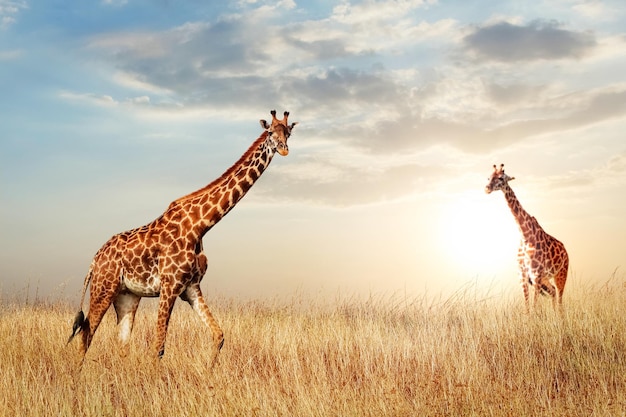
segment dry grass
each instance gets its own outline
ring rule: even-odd
[[[114,317],[110,311],[99,330],[81,372],[77,371],[77,344],[65,346],[75,309],[64,305],[29,305],[3,304],[0,308],[0,416],[185,416],[208,415],[233,416],[419,416],[610,416],[625,415],[626,405],[626,289],[616,286],[567,294],[565,317],[558,318],[544,299],[545,307],[528,317],[523,314],[520,295],[507,302],[492,300],[480,302],[465,294],[434,306],[425,302],[397,303],[393,300],[346,301],[328,305],[302,299],[291,302],[240,302],[229,300],[212,300],[211,304],[226,334],[226,343],[215,369],[207,369],[210,334],[183,302],[176,308],[170,327],[164,360],[155,363],[149,356],[156,313],[149,307],[140,308],[129,357],[121,358],[116,354]]]

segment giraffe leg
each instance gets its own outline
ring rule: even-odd
[[[523,241],[518,248],[518,263],[520,282],[523,292],[525,304],[525,311],[528,315],[530,313],[529,298],[529,288],[530,278],[528,274],[528,270],[526,264],[526,255],[523,246]]]
[[[555,279],[555,283],[557,287],[558,296],[558,300],[559,306],[562,306],[562,300],[564,289],[565,284],[567,276],[567,271],[566,269],[561,271],[560,272]]]
[[[530,279],[528,275],[525,267],[520,263],[520,283],[522,287],[524,297],[525,305],[525,310],[527,314],[530,313],[529,296],[529,289]]]
[[[547,277],[542,277],[536,281],[536,293],[539,294],[540,292],[545,294],[546,292],[550,296],[552,300],[553,306],[556,310],[557,304],[556,306],[557,300],[557,292],[555,287],[550,281]]]
[[[533,307],[535,311],[537,311],[538,305],[539,294],[541,293],[541,289],[540,280],[536,278],[534,282],[533,289],[534,289],[533,302]]]
[[[554,310],[556,311],[557,308],[558,296],[556,288],[552,283],[548,283],[547,287],[547,291],[551,297]]]
[[[562,300],[564,289],[565,284],[567,277],[567,267],[560,270],[555,277],[554,281],[556,288],[556,295],[558,298],[558,304],[559,310],[562,314],[563,309],[562,306]]]
[[[121,293],[113,302],[117,317],[117,321],[119,328],[120,356],[125,357],[128,353],[129,347],[128,343],[132,332],[135,316],[141,297],[131,293]]]
[[[157,322],[157,331],[155,345],[156,355],[159,359],[163,357],[164,353],[167,330],[173,308],[176,300],[180,293],[180,291],[174,292],[170,291],[166,291],[162,288],[159,302]]]
[[[525,303],[525,311],[528,315],[530,313],[529,292],[529,282],[527,278],[522,277],[522,284],[521,282]]]
[[[561,268],[555,276],[554,280],[558,293],[558,297],[559,307],[562,307],[562,298],[567,277],[569,264],[569,259],[564,247],[563,246],[564,259],[563,264]]]
[[[89,311],[84,323],[85,328],[82,332],[81,345],[80,349],[84,357],[90,345],[94,335],[101,321],[116,295],[117,291],[117,285],[112,287],[96,286],[92,285],[92,290],[90,296],[90,302]]]
[[[224,343],[224,337],[223,332],[219,325],[210,311],[203,297],[199,283],[195,283],[188,287],[181,296],[181,298],[188,302],[206,326],[211,329],[215,349],[214,362]]]

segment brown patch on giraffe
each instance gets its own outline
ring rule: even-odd
[[[243,196],[243,192],[238,187],[234,187],[232,191],[232,198],[233,202],[237,202]]]
[[[222,211],[222,212],[226,213],[228,209],[230,206],[230,200],[231,202],[230,195],[227,193],[225,193],[219,202],[220,207]]]

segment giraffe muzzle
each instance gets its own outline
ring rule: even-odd
[[[285,144],[281,144],[279,143],[277,147],[277,152],[282,156],[287,156],[289,152],[288,146]]]

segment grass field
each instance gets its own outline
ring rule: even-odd
[[[110,310],[99,329],[82,369],[78,370],[77,343],[65,345],[77,307],[51,303],[5,303],[0,306],[0,416],[465,416],[626,416],[626,288],[620,283],[582,290],[566,289],[565,312],[561,319],[553,312],[547,299],[540,300],[542,306],[529,316],[524,315],[521,292],[507,300],[479,300],[465,292],[440,303],[391,299],[320,302],[297,298],[289,302],[208,300],[225,331],[226,341],[216,367],[207,369],[210,352],[210,333],[185,303],[178,302],[169,329],[165,355],[159,363],[150,358],[156,313],[150,302],[139,309],[128,358],[117,356],[114,314]]]

